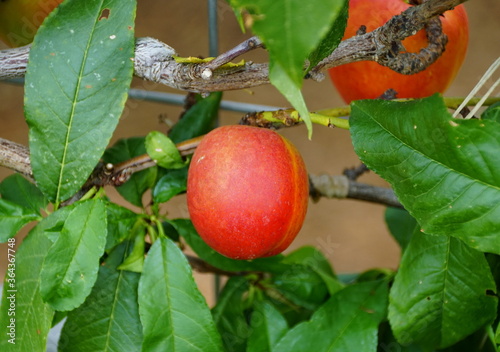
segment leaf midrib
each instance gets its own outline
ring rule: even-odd
[[[81,82],[83,78],[83,72],[86,66],[86,64],[90,46],[94,36],[97,23],[98,19],[98,16],[95,16],[94,26],[93,26],[84,50],[84,54],[81,66],[78,75],[75,91],[73,98],[69,121],[65,139],[62,158],[61,162],[61,166],[57,183],[56,202],[57,204],[60,200],[60,196],[63,182],[63,177],[68,151],[68,147],[77,104],[78,100],[79,93],[81,88]],[[103,0],[101,0],[100,12],[102,9]]]
[[[340,339],[344,336],[349,327],[355,320],[358,316],[363,313],[362,307],[373,297],[370,292],[363,300],[358,306],[356,310],[351,319],[348,320],[344,326],[344,328],[340,330],[338,335],[337,336],[328,347],[328,351],[334,351],[335,346]],[[372,290],[376,292],[379,288],[379,285],[384,283],[382,280],[377,287]]]
[[[118,274],[118,278],[116,282],[116,286],[112,293],[114,293],[112,305],[111,310],[109,317],[109,321],[107,325],[106,334],[106,338],[104,346],[104,352],[110,351],[110,348],[111,328],[115,321],[113,319],[116,307],[118,303],[118,299],[122,281],[124,277],[124,271],[119,269]],[[128,243],[125,249],[124,254],[124,258],[130,247],[130,243]]]

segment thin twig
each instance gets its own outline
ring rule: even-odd
[[[210,273],[227,276],[239,276],[244,275],[250,272],[233,272],[220,269],[212,265],[197,257],[185,253],[185,257],[186,257],[191,267],[196,271],[200,273]]]
[[[228,63],[237,57],[257,48],[264,47],[262,42],[257,36],[253,36],[226,52],[221,54],[217,57],[209,62],[201,65],[200,69],[201,73],[201,77],[205,79],[210,79],[213,75],[213,71],[222,66]]]
[[[367,166],[363,163],[361,163],[358,167],[348,168],[346,168],[343,172],[343,173],[348,179],[352,181],[356,181],[360,176],[368,172],[369,172],[369,170]]]
[[[255,112],[249,113],[243,116],[239,123],[243,125],[258,127],[268,128],[276,130],[282,127],[291,127],[303,123],[303,121],[296,109],[280,109],[279,110]],[[349,123],[347,116],[350,112],[350,107],[341,107],[341,108],[325,110],[316,112],[311,112],[310,115],[311,121],[316,124],[332,128],[336,127],[344,129],[349,129]]]

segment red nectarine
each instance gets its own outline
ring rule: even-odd
[[[33,39],[37,30],[47,15],[64,0],[0,0],[0,39],[8,45],[12,47],[19,47],[30,43]]]
[[[448,36],[448,43],[442,56],[425,70],[414,75],[403,75],[372,61],[364,61],[351,63],[329,69],[329,74],[335,86],[344,100],[349,104],[352,100],[377,98],[390,88],[396,90],[398,98],[416,98],[429,96],[437,92],[443,93],[454,79],[465,57],[468,43],[468,21],[464,6],[460,5],[453,10],[445,12],[440,18],[442,23],[443,32]],[[368,32],[381,26],[391,18],[407,9],[410,5],[402,0],[350,0],[349,7],[349,17],[344,39],[348,39],[356,34],[361,25],[365,25]],[[428,45],[425,31],[421,30],[416,34],[404,40],[403,44],[408,52],[417,52]]]
[[[220,127],[210,132],[204,137],[194,153],[188,173],[187,196],[188,209],[194,226],[206,243],[216,251],[228,257],[236,259],[251,259],[279,254],[289,246],[302,226],[308,205],[308,178],[304,163],[297,149],[287,140],[277,133],[266,129],[236,125]]]

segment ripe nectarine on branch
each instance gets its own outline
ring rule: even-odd
[[[298,233],[304,220],[308,203],[308,178],[304,163],[297,149],[287,140],[275,132],[266,129],[237,125],[220,127],[207,134],[201,141],[192,158],[188,173],[187,192],[187,203],[191,219],[197,231],[207,244],[221,254],[236,259],[252,259],[279,254],[288,247]]]
[[[380,32],[377,38],[386,44],[392,43],[393,49],[384,56],[376,56],[375,62],[365,61],[354,62],[329,69],[329,73],[336,88],[347,103],[353,100],[376,98],[390,88],[396,90],[398,98],[415,98],[429,96],[438,92],[443,93],[455,77],[465,57],[468,43],[468,22],[465,9],[462,5],[430,20],[426,25],[425,29],[402,40],[395,40],[387,36],[386,31],[378,32],[385,27],[391,27],[400,28],[403,33],[407,23],[415,20],[415,16],[404,17],[416,8],[401,0],[350,0],[348,25],[344,34],[345,39],[357,36],[358,29],[362,26],[373,33]]]

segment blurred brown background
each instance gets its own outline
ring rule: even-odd
[[[332,200],[322,199],[319,203],[310,205],[304,226],[296,240],[287,252],[306,244],[316,246],[329,258],[338,273],[352,273],[376,267],[396,268],[399,260],[398,247],[388,233],[383,220],[384,207],[351,200]],[[138,5],[136,28],[136,37],[151,36],[171,45],[182,56],[208,56],[208,21],[206,0],[182,1],[142,0]],[[470,0],[465,5],[468,11],[470,26],[470,40],[468,53],[464,65],[455,81],[447,92],[446,96],[466,96],[488,67],[500,54],[500,0]],[[341,174],[344,168],[360,165],[353,151],[348,131],[315,126],[312,141],[308,140],[304,126],[280,131],[301,150],[310,173],[320,173]],[[152,130],[165,130],[165,125],[158,123],[160,114],[175,122],[181,111],[181,107],[130,99],[112,141],[133,136],[143,136]],[[23,87],[0,82],[0,137],[27,145],[28,141],[26,124],[23,118]],[[321,83],[309,81],[304,84],[304,95],[310,110],[315,110],[342,106],[343,102],[327,78]],[[249,36],[242,34],[231,10],[224,0],[218,0],[219,50],[224,52]],[[250,90],[226,92],[222,99],[283,107],[288,107],[287,103],[272,86],[263,86]],[[188,216],[185,198],[181,196],[168,204],[167,209],[171,218]],[[175,93],[182,92],[134,78],[133,87],[137,88]],[[233,124],[238,122],[243,114],[234,112],[220,111],[221,124]],[[195,275],[210,301],[212,300],[211,279],[208,275]],[[267,60],[265,53],[261,50],[245,55],[244,59],[263,62]],[[362,177],[361,181],[377,185],[386,185],[384,181],[372,173]],[[0,245],[0,278],[4,275],[7,250],[5,245]],[[0,168],[0,180],[11,174],[9,170]],[[115,199],[120,199],[111,188],[108,194]]]

